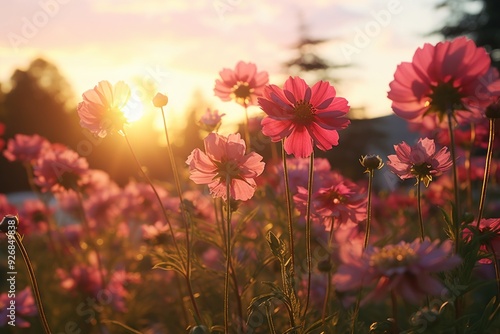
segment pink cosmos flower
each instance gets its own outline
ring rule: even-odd
[[[500,258],[500,218],[490,218],[488,219],[484,218],[480,220],[479,228],[479,232],[483,234],[489,234],[482,244],[480,248],[480,252],[486,255],[493,252],[496,256],[496,258]],[[469,228],[465,228],[463,232],[463,238],[468,240],[473,237],[473,232]],[[486,257],[481,259],[477,262],[484,264],[490,264],[494,262],[490,258]],[[476,226],[477,220],[471,225]]]
[[[86,159],[80,156],[74,151],[60,145],[55,145],[50,149],[45,151],[43,155],[39,157],[34,166],[34,171],[35,183],[42,188],[40,189],[44,192],[50,191],[55,192],[59,192],[70,189],[76,189],[80,184],[81,179],[88,170],[88,163]]]
[[[94,88],[83,93],[83,101],[78,104],[77,111],[80,118],[80,125],[99,137],[103,138],[112,132],[122,130],[125,123],[127,123],[123,110],[129,99],[131,94],[130,88],[121,80],[113,86],[109,81],[100,81]]]
[[[27,318],[36,316],[38,314],[38,310],[30,287],[27,287],[22,290],[17,292],[15,296],[15,308],[14,314],[15,318],[15,326],[22,328],[27,328],[31,326],[30,323],[25,319]],[[0,327],[4,327],[12,319],[7,316],[11,314],[11,312],[8,308],[11,306],[10,301],[14,299],[9,298],[8,293],[4,293],[0,295]]]
[[[416,50],[412,62],[402,62],[397,68],[387,97],[392,100],[392,109],[397,115],[410,121],[421,122],[427,118],[431,122],[426,126],[433,128],[440,124],[447,112],[452,111],[459,123],[481,117],[481,112],[491,101],[491,95],[487,87],[498,77],[498,73],[490,69],[490,58],[484,48],[476,46],[474,42],[464,37],[460,37],[450,41],[440,42],[435,45],[427,44]]]
[[[147,242],[151,243],[153,245],[162,245],[168,240],[169,236],[168,234],[169,228],[167,224],[160,220],[151,225],[147,224],[141,224],[142,239]]]
[[[443,147],[437,153],[434,140],[426,138],[420,138],[416,145],[410,147],[407,143],[403,142],[394,146],[397,155],[389,155],[387,165],[391,171],[402,179],[416,178],[421,181],[427,186],[432,181],[432,177],[441,174],[449,169],[453,165],[447,148]]]
[[[253,196],[256,186],[255,178],[263,172],[265,164],[262,160],[262,156],[254,152],[245,155],[246,146],[239,133],[230,135],[226,137],[211,132],[204,140],[205,153],[199,149],[194,149],[186,161],[189,166],[190,175],[190,179],[197,184],[207,184],[213,197],[227,199],[226,191],[227,181],[229,181],[230,198],[237,200],[248,200]]]
[[[322,81],[315,84],[311,89],[304,80],[298,77],[290,77],[281,89],[275,85],[266,86],[263,97],[258,99],[259,105],[267,115],[262,121],[262,131],[264,135],[268,136],[275,142],[285,139],[284,147],[287,153],[299,158],[309,157],[313,151],[313,145],[324,151],[338,145],[339,136],[337,130],[346,128],[350,122],[345,116],[349,110],[347,99],[336,97],[336,91],[328,82]]]
[[[8,140],[7,147],[3,153],[6,158],[10,161],[17,161],[25,163],[30,163],[38,158],[41,152],[50,147],[50,144],[48,140],[36,134],[32,135],[16,134],[13,139]]]
[[[358,223],[366,218],[366,196],[363,190],[354,183],[335,172],[335,176],[329,179],[325,179],[318,189],[313,191],[311,212],[314,218],[319,220],[325,227],[325,231],[330,231],[332,227],[332,219],[335,227],[349,222]],[[305,214],[307,202],[307,189],[302,187],[298,187],[298,193],[293,197],[299,211]]]
[[[111,304],[114,310],[121,312],[127,312],[126,301],[129,294],[125,287],[129,284],[134,284],[138,283],[140,279],[138,275],[134,273],[129,273],[122,269],[117,269],[113,270],[108,279],[107,284],[103,290],[102,279],[95,262],[88,266],[82,265],[76,265],[68,272],[62,269],[57,269],[56,274],[61,281],[61,287],[65,290],[77,295],[85,294],[91,296],[96,299],[98,306],[103,306]],[[104,272],[105,277],[108,274]]]
[[[422,241],[418,238],[411,243],[403,242],[393,245],[387,245],[382,248],[369,246],[361,256],[354,256],[348,261],[340,265],[332,280],[338,292],[357,292],[360,288],[370,286],[376,282],[376,287],[371,289],[361,302],[365,303],[370,300],[381,300],[392,291],[411,303],[417,304],[427,295],[439,295],[446,291],[442,283],[431,274],[451,270],[462,261],[457,255],[453,255],[453,243],[448,239],[439,246],[439,240],[432,242],[428,239]]]
[[[235,70],[233,70],[226,68],[219,72],[221,79],[217,79],[215,84],[214,91],[215,95],[219,97],[223,101],[228,101],[233,100],[243,106],[257,105],[257,97],[262,96],[264,87],[269,81],[267,71],[257,72],[256,64],[239,61],[236,66]]]
[[[47,207],[41,200],[37,199],[28,199],[24,200],[20,209],[19,214],[20,219],[19,232],[24,235],[34,233],[47,233],[49,230],[49,220],[54,210]]]
[[[138,222],[144,222],[151,223],[159,220],[163,221],[163,215],[159,206],[154,192],[149,184],[140,182],[131,181],[124,188],[121,195],[123,198],[122,213],[127,220]],[[170,196],[166,189],[161,184],[155,184],[156,189],[164,207],[170,214],[179,212],[179,198]]]

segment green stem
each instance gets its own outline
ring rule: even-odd
[[[137,165],[141,174],[150,186],[153,191],[156,198],[160,207],[163,217],[169,228],[173,243],[179,258],[182,258],[180,250],[173,230],[172,225],[166,213],[166,210],[158,193],[156,189],[148,175],[144,171],[131,145],[126,132],[122,130],[124,137],[135,162]]]
[[[421,204],[421,181],[419,177],[417,177],[417,181],[416,185],[417,191],[417,209],[418,213],[419,221],[420,228],[421,240],[424,241],[425,234],[424,231],[424,227],[422,211]]]
[[[496,302],[499,303],[500,303],[499,299],[500,295],[500,267],[498,262],[498,258],[495,252],[495,250],[492,244],[490,243],[489,247],[493,257],[493,261],[495,272],[496,281],[497,289],[497,297]]]
[[[456,160],[455,140],[453,127],[452,120],[453,110],[448,110],[447,115],[448,127],[450,139],[450,150],[452,162],[453,174],[453,178],[454,192],[455,202],[453,218],[454,229],[455,254],[460,254],[460,244],[461,240],[460,233],[460,227],[461,225],[459,217],[460,204],[459,191],[458,176]],[[457,320],[461,317],[462,311],[462,301],[459,295],[455,303],[455,320]],[[456,330],[458,333],[458,328]]]
[[[247,154],[249,152],[251,148],[251,144],[249,128],[249,127],[248,106],[245,101],[244,105],[245,122],[244,127],[244,131],[246,146],[246,150]]]
[[[467,191],[467,204],[468,210],[472,210],[473,203],[472,194],[472,186],[471,169],[471,165],[472,149],[474,144],[476,131],[475,133],[475,125],[472,123],[470,126],[470,144],[465,151],[466,156],[465,157],[466,182],[467,186],[466,185]]]
[[[292,205],[290,188],[289,183],[289,177],[287,163],[286,153],[284,147],[284,139],[282,142],[282,152],[283,168],[285,188],[286,205],[287,209],[288,227],[289,240],[290,248],[291,264],[290,269],[291,267],[291,277],[295,280],[295,273],[294,275],[295,267],[295,257],[294,244],[293,221],[292,216],[293,212]]]
[[[458,213],[460,209],[460,202],[459,191],[458,176],[456,160],[456,156],[455,141],[454,131],[452,123],[452,117],[453,111],[449,110],[447,113],[448,127],[450,139],[450,150],[452,162],[453,174],[454,193],[455,205],[455,210],[457,213],[454,217],[456,221],[454,221],[455,229],[455,253],[457,254],[459,253],[460,235],[460,221]]]
[[[229,332],[229,319],[230,315],[229,308],[229,274],[231,263],[231,219],[230,196],[230,184],[231,180],[229,174],[226,177],[226,233],[226,268],[224,284],[224,323],[225,333],[228,334]]]
[[[201,321],[201,315],[198,308],[194,294],[192,290],[191,275],[191,252],[190,229],[190,217],[185,206],[179,175],[175,161],[175,159],[172,148],[170,143],[166,121],[165,113],[163,107],[160,107],[161,110],[164,128],[165,136],[167,144],[167,149],[174,179],[175,186],[177,191],[180,202],[180,206],[184,222],[186,241],[186,270],[185,274],[189,292],[191,301],[197,317],[197,319]]]
[[[266,314],[268,322],[269,330],[271,334],[276,334],[276,330],[274,326],[274,325],[270,308],[270,303],[266,303],[265,308],[266,306]]]
[[[494,139],[495,125],[495,119],[491,118],[489,120],[489,136],[488,145],[485,164],[485,169],[484,173],[479,205],[477,220],[477,226],[479,229],[481,219],[483,215],[487,186],[490,172],[490,168],[492,159]]]
[[[304,309],[303,317],[305,322],[308,309],[310,296],[311,286],[312,263],[311,248],[311,207],[313,187],[314,165],[314,152],[312,152],[310,158],[309,170],[308,181],[308,190],[306,210],[306,225],[305,229],[306,247],[307,271],[308,271],[307,286],[306,303]]]
[[[323,324],[324,324],[328,310],[328,302],[330,294],[331,288],[331,270],[329,270],[327,274],[327,281],[326,286],[325,297],[323,303],[322,320]],[[329,254],[331,254],[332,249],[332,243],[334,224],[334,218],[332,215],[331,220],[331,228],[329,233],[328,244],[328,250]],[[330,257],[331,255],[329,255],[329,259],[328,260],[330,264]]]
[[[372,191],[372,187],[373,181],[374,171],[375,170],[371,169],[368,171],[369,175],[368,182],[368,186],[367,213],[367,221],[366,225],[365,236],[363,246],[363,251],[367,248],[369,240],[371,225],[371,211]]]
[[[15,240],[18,245],[24,260],[25,264],[27,268],[33,292],[37,306],[39,314],[44,330],[45,334],[50,334],[51,332],[44,310],[40,294],[40,292],[34,271],[33,267],[30,260],[28,253],[23,244],[20,235],[16,232],[14,235]]]
[[[172,225],[166,213],[166,210],[156,189],[151,180],[148,176],[144,171],[131,145],[126,132],[122,129],[123,136],[125,137],[127,144],[134,159],[141,173],[141,174],[148,183],[153,191],[158,202],[160,206],[163,217],[169,228],[170,234],[177,254],[179,259],[183,259],[182,254],[180,250],[173,230]],[[192,288],[189,276],[184,273],[183,276],[185,278],[191,303],[199,320],[201,318],[196,302]],[[187,266],[185,263],[185,269],[185,270]]]

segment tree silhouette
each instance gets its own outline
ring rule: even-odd
[[[26,70],[16,70],[13,74],[10,81],[11,90],[6,93],[4,102],[6,130],[6,138],[12,138],[16,133],[30,134],[38,134],[53,142],[59,142],[71,146],[75,145],[81,131],[78,124],[78,117],[76,112],[69,112],[77,107],[69,84],[54,65],[43,59],[39,58],[33,61]]]
[[[446,38],[452,38],[463,35],[467,35],[476,42],[477,45],[485,47],[489,51],[492,58],[492,65],[500,70],[500,1],[496,0],[444,0],[437,5],[437,8],[445,8],[450,11],[450,15],[445,25],[433,33],[440,33]]]
[[[5,140],[12,138],[18,133],[30,135],[38,134],[46,138],[50,141],[64,144],[73,148],[81,136],[81,130],[78,123],[78,117],[75,112],[69,112],[77,107],[69,84],[59,72],[56,66],[41,58],[37,58],[31,62],[26,70],[16,69],[10,79],[10,90],[3,95],[2,112],[2,119],[5,123]],[[0,159],[0,192],[4,193],[29,189],[24,169],[20,164],[8,162],[2,155]]]
[[[332,70],[333,70],[345,67],[350,65],[339,64],[335,64],[318,54],[318,46],[319,46],[332,40],[331,39],[323,38],[315,38],[311,36],[308,30],[308,27],[304,21],[303,16],[299,14],[299,37],[297,43],[292,46],[297,55],[292,59],[284,63],[283,66],[288,74],[294,76],[308,74],[312,74],[315,80],[321,80],[337,82],[340,79],[332,74]]]

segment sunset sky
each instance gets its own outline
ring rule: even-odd
[[[333,39],[318,50],[320,55],[335,63],[353,63],[351,67],[337,72],[341,82],[337,87],[338,94],[348,99],[353,107],[366,106],[368,118],[390,114],[390,102],[385,97],[397,63],[410,60],[416,48],[427,42],[436,43],[440,36],[423,36],[441,25],[447,13],[434,10],[435,0],[410,1],[406,0],[316,0],[304,1],[294,0],[254,1],[232,0],[141,0],[17,0],[2,2],[0,13],[0,80],[5,83],[15,68],[25,68],[34,57],[41,56],[56,64],[71,84],[78,98],[82,92],[93,87],[99,80],[138,82],[149,86],[153,83],[170,98],[169,111],[178,117],[190,102],[193,92],[196,88],[217,108],[226,114],[239,107],[235,104],[219,102],[213,95],[213,86],[220,70],[225,67],[232,68],[240,60],[255,62],[259,69],[270,72],[271,82],[281,86],[285,79],[280,64],[294,56],[292,46],[298,39],[299,13],[301,13],[312,37]]]

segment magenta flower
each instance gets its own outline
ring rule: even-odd
[[[338,145],[339,136],[337,130],[346,128],[350,122],[345,116],[349,110],[347,99],[336,97],[336,91],[328,82],[322,81],[315,84],[312,88],[307,85],[304,80],[298,77],[290,77],[281,89],[275,85],[266,86],[263,97],[258,99],[259,105],[267,115],[262,121],[262,131],[264,135],[268,136],[275,142],[285,139],[284,147],[287,153],[299,158],[309,157],[313,151],[313,145],[324,151]]]
[[[442,283],[431,274],[451,270],[462,261],[457,255],[453,255],[453,243],[448,239],[439,246],[439,240],[432,242],[428,239],[422,241],[418,238],[411,243],[401,242],[395,245],[388,245],[381,248],[369,246],[361,256],[354,256],[348,261],[340,265],[337,272],[332,279],[338,292],[357,292],[360,288],[370,286],[374,283],[376,284],[364,298],[362,303],[372,300],[381,300],[392,291],[411,303],[417,304],[427,295],[441,295],[446,290]]]
[[[313,218],[319,220],[325,227],[325,231],[330,231],[332,226],[332,222],[337,226],[350,222],[355,223],[359,223],[366,218],[366,197],[363,190],[359,188],[356,184],[335,173],[332,178],[324,180],[319,188],[313,192],[312,197],[311,211]],[[302,187],[298,187],[298,193],[293,197],[299,211],[304,214],[306,210],[308,189]]]
[[[244,140],[242,140],[240,134],[232,134],[226,137],[213,133],[211,133],[204,139],[205,153],[198,149],[193,150],[186,162],[189,166],[190,175],[190,179],[197,184],[207,184],[213,197],[227,199],[226,190],[228,180],[229,184],[230,197],[236,200],[248,200],[253,196],[256,186],[255,178],[263,172],[265,164],[262,160],[262,156],[254,152],[245,155],[246,146]]]
[[[452,162],[447,148],[443,147],[437,153],[434,140],[426,138],[420,138],[416,145],[411,147],[404,142],[394,146],[397,155],[389,155],[387,165],[391,171],[402,179],[416,178],[420,181],[423,181],[426,186],[431,182],[433,177],[441,174],[451,168]]]
[[[113,86],[109,81],[100,81],[94,88],[83,93],[83,101],[78,104],[77,111],[80,118],[80,125],[99,137],[103,138],[113,132],[122,130],[125,123],[127,123],[123,110],[130,97],[131,93],[130,88],[121,80]]]
[[[215,84],[214,91],[215,95],[219,97],[223,101],[230,101],[232,100],[243,106],[256,105],[257,103],[257,97],[262,96],[264,87],[269,81],[267,71],[257,72],[256,64],[239,61],[236,66],[235,70],[233,70],[226,68],[219,72],[221,79],[217,79]]]
[[[478,232],[486,236],[485,240],[481,243],[480,252],[485,255],[494,254],[497,259],[500,258],[500,218],[488,218],[490,219],[483,218],[480,222]],[[465,228],[463,232],[463,237],[465,240],[469,240],[473,237],[473,232],[469,228]],[[494,262],[488,257],[484,257],[477,262],[484,264],[490,264]],[[472,224],[476,227],[477,220]]]
[[[427,44],[416,50],[412,62],[402,62],[397,68],[387,96],[392,100],[392,109],[397,115],[410,121],[421,122],[426,118],[430,118],[433,125],[427,124],[429,128],[436,127],[448,112],[452,112],[459,123],[482,116],[480,112],[491,103],[492,96],[488,89],[491,82],[496,80],[497,72],[490,70],[490,58],[484,48],[477,47],[473,41],[461,36],[451,41],[440,42],[435,45]]]
[[[30,163],[37,159],[42,151],[50,147],[50,144],[48,140],[36,134],[32,135],[16,134],[13,139],[8,140],[7,147],[3,153],[6,158],[10,161],[17,161],[25,163]]]
[[[4,293],[0,295],[0,327],[3,327],[7,325],[9,321],[14,320],[13,323],[18,327],[23,328],[27,328],[31,326],[30,323],[25,319],[27,318],[36,316],[38,314],[38,310],[30,287],[27,287],[22,290],[17,292],[14,299],[9,298],[8,293]],[[12,299],[15,303],[13,307],[14,311],[8,310],[12,307],[10,303]],[[12,313],[13,318],[9,317]]]
[[[77,189],[80,185],[82,178],[88,170],[88,164],[86,159],[80,156],[74,151],[59,145],[55,145],[50,150],[46,150],[42,156],[38,158],[34,166],[34,172],[35,182],[41,189],[44,192],[50,191],[55,192],[71,189]]]

